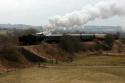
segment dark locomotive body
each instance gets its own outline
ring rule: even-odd
[[[45,35],[41,34],[30,34],[32,35],[28,35],[19,37],[19,41],[21,45],[32,45],[39,44],[43,42],[50,43],[59,43],[61,39],[64,35],[60,34]],[[81,41],[92,41],[96,39],[103,40],[105,39],[106,35],[107,34],[66,34],[67,36],[74,37],[80,40]]]
[[[30,34],[32,35],[28,35],[22,36],[18,38],[20,45],[31,45],[38,44],[42,41],[44,40],[44,35],[36,35]]]

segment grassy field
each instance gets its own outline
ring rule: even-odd
[[[125,56],[113,56],[99,55],[89,55],[91,56],[84,55],[83,57],[82,53],[80,54],[76,57],[75,56],[75,60],[71,63],[73,64],[80,65],[109,65],[118,66],[120,65],[123,66],[121,65],[125,66]]]
[[[7,30],[0,30],[0,35],[3,35],[7,34]]]
[[[78,56],[75,61],[67,65],[70,65],[68,66],[62,65],[46,68],[40,68],[36,67],[28,68],[20,70],[14,71],[16,72],[12,72],[1,74],[0,75],[0,83],[125,83],[125,66],[123,66],[125,61],[125,57],[123,56],[87,56]],[[95,66],[97,67],[87,67],[83,66],[86,64],[87,65],[98,65],[101,67]],[[107,65],[110,67],[104,67],[100,65]],[[70,66],[72,65],[84,65],[82,66]],[[120,65],[122,65],[121,67],[117,67]],[[116,64],[113,64],[114,63]],[[112,66],[109,66],[110,65]]]
[[[33,68],[25,69],[18,71],[9,73],[8,75],[6,74],[0,76],[0,83],[125,83],[125,68],[75,68],[69,67],[65,68],[61,67],[63,68],[48,68],[44,69],[40,68]]]

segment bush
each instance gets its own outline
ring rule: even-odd
[[[125,38],[121,38],[120,40],[124,45],[125,43]]]
[[[34,34],[38,32],[37,30],[33,28],[28,28],[30,29],[14,29],[12,34],[15,36],[20,37],[21,36]]]
[[[1,53],[3,58],[4,58],[9,61],[16,62],[20,62],[19,57],[20,54],[19,53],[17,49],[15,49],[17,48],[12,46],[8,46],[3,48],[2,47]]]
[[[1,57],[7,60],[8,61],[16,62],[20,62],[20,56],[19,58],[20,54],[18,51],[18,50],[16,46],[16,44],[13,40],[13,37],[11,37],[7,35],[5,36],[1,35],[0,38],[0,52],[1,56],[0,57]]]
[[[78,52],[82,50],[82,46],[79,38],[75,37],[71,37],[71,36],[64,35],[61,39],[59,46],[64,50],[67,52],[72,53]]]
[[[104,41],[97,41],[95,46],[95,50],[102,50],[107,51],[112,50],[112,48],[115,38],[114,39],[113,35],[109,35],[111,34],[107,35]]]
[[[115,41],[115,37],[114,36],[109,34],[110,35],[107,35],[104,41],[104,44],[103,49],[106,50],[111,50],[114,42]]]

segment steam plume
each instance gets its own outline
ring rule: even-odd
[[[93,5],[89,5],[82,8],[84,9],[77,11],[75,11],[71,13],[69,13],[63,16],[56,16],[50,19],[49,20],[49,27],[52,27],[50,28],[55,27],[53,28],[60,27],[67,27],[65,28],[71,27],[80,26],[85,24],[89,22],[90,21],[94,20],[98,18],[100,19],[104,19],[109,18],[113,16],[124,16],[125,14],[125,0],[111,0],[109,1],[102,1],[92,6]]]

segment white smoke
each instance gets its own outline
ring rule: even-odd
[[[113,16],[124,16],[125,14],[125,0],[111,0],[107,1],[102,1],[94,5],[95,6],[89,5],[82,8],[84,9],[77,11],[75,11],[71,13],[69,13],[63,16],[56,16],[50,19],[49,20],[49,25],[51,28],[62,27],[67,27],[65,28],[71,27],[80,26],[85,24],[89,22],[90,21],[97,19],[104,19],[109,18]]]

